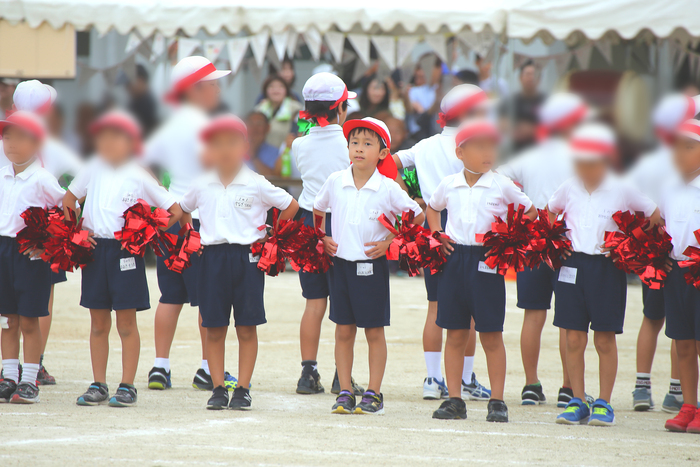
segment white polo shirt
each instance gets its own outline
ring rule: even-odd
[[[145,200],[149,205],[168,210],[177,200],[144,168],[137,162],[133,160],[115,168],[95,155],[83,168],[69,185],[68,190],[79,199],[86,196],[83,214],[84,228],[93,232],[96,238],[113,239],[115,231],[120,231],[124,225],[123,213],[140,199]]]
[[[663,190],[668,181],[674,178],[677,174],[672,158],[672,152],[670,147],[661,143],[657,148],[641,157],[627,173],[627,177],[632,184],[656,202],[659,202]]]
[[[574,251],[592,255],[602,254],[600,248],[604,242],[605,231],[620,231],[611,216],[618,211],[642,211],[648,217],[652,215],[656,208],[656,204],[649,198],[643,194],[630,183],[613,174],[609,173],[599,187],[591,195],[587,192],[582,183],[577,177],[573,177],[564,182],[557,190],[550,199],[548,205],[550,211],[558,214],[563,213],[569,230],[568,235],[572,242],[572,246]]]
[[[16,237],[17,232],[25,228],[25,223],[20,215],[29,207],[51,208],[55,206],[61,206],[65,192],[59,185],[55,177],[42,167],[40,162],[36,160],[20,173],[16,175],[12,165],[8,165],[0,169],[0,236]]]
[[[673,250],[670,255],[672,259],[681,261],[688,259],[683,253],[688,246],[700,247],[700,245],[694,235],[694,231],[700,229],[700,175],[689,183],[685,183],[678,177],[662,192],[659,208],[665,221],[667,233],[672,237]]]
[[[507,163],[498,167],[497,172],[509,178],[523,187],[523,190],[537,208],[542,209],[546,207],[550,197],[563,182],[573,176],[573,166],[570,148],[566,140],[562,138],[553,137],[546,140],[534,147],[526,150]]]
[[[464,169],[464,164],[455,156],[456,144],[455,139],[458,129],[454,127],[444,127],[441,133],[422,140],[409,149],[400,151],[396,153],[403,167],[415,166],[423,199],[427,202],[432,196],[437,187],[445,177],[459,172]]]
[[[265,224],[268,210],[274,207],[283,210],[289,207],[293,199],[289,193],[273,185],[262,176],[250,169],[247,165],[243,165],[233,181],[226,186],[223,185],[217,173],[213,171],[205,173],[196,180],[180,202],[182,210],[189,213],[198,208],[200,215],[200,231],[202,245],[211,245],[228,243],[233,244],[249,245],[263,238],[266,233],[265,229],[259,231],[259,227]]]
[[[508,178],[492,171],[483,174],[473,186],[469,187],[463,171],[447,177],[440,183],[429,201],[429,206],[436,211],[447,209],[448,215],[445,233],[458,244],[465,245],[482,245],[481,236],[490,230],[495,216],[505,219],[509,204],[514,204],[516,209],[520,205],[524,205],[526,212],[532,205],[530,199]]]
[[[316,195],[332,173],[345,169],[350,165],[348,143],[344,136],[342,127],[336,124],[332,124],[325,127],[316,126],[311,128],[308,135],[294,140],[291,149],[291,154],[295,161],[303,183],[303,189],[299,199],[300,207],[309,211],[313,211]]]
[[[43,167],[57,179],[64,175],[76,176],[82,165],[82,162],[78,155],[74,153],[71,149],[58,139],[52,138],[47,138],[40,152],[40,159]],[[2,143],[0,140],[0,168],[10,164],[3,150]]]
[[[418,204],[407,195],[396,182],[382,175],[375,169],[374,173],[361,189],[356,189],[351,166],[330,176],[315,199],[314,208],[320,211],[330,210],[332,214],[331,224],[334,240],[338,245],[337,256],[348,261],[362,261],[370,258],[364,253],[372,247],[363,246],[367,243],[385,240],[390,233],[378,220],[382,214],[386,215],[393,224],[395,216],[410,210],[419,215],[422,211]]]

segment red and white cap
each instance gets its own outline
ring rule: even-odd
[[[700,142],[700,120],[696,119],[688,119],[679,125],[675,133],[675,135],[692,139],[696,141]]]
[[[583,124],[574,131],[571,136],[570,145],[574,159],[579,160],[596,160],[610,158],[616,156],[616,136],[612,129],[607,125],[595,122]]]
[[[18,110],[7,116],[5,120],[0,121],[0,140],[2,137],[2,133],[4,129],[10,126],[15,126],[29,133],[40,141],[43,141],[46,136],[46,129],[43,120],[35,113],[24,110]]]
[[[590,116],[590,110],[581,97],[575,94],[566,92],[558,92],[548,97],[538,111],[540,126],[538,129],[538,139],[545,139],[552,131],[560,131],[569,129],[580,123],[585,119]]]
[[[496,141],[500,139],[498,131],[495,125],[489,121],[484,119],[469,119],[471,120],[464,121],[458,128],[455,140],[456,146],[460,146],[470,140],[476,138],[487,138]]]
[[[134,150],[136,154],[140,154],[142,149],[142,133],[140,125],[134,117],[129,113],[122,110],[111,110],[104,114],[91,124],[90,131],[95,134],[106,128],[116,129],[122,131],[131,137],[134,143]]]
[[[666,141],[678,130],[679,126],[688,120],[694,118],[700,111],[700,96],[691,97],[678,93],[664,96],[655,107],[652,116],[652,122],[658,136]]]
[[[13,95],[14,108],[17,110],[31,111],[40,114],[45,114],[51,107],[57,97],[57,92],[51,85],[44,84],[37,80],[29,80],[18,83]]]
[[[232,114],[223,114],[214,118],[204,127],[200,133],[200,139],[206,142],[216,133],[224,131],[227,132],[235,132],[241,134],[247,139],[248,136],[247,131],[247,127],[243,120],[237,116]]]
[[[217,70],[213,63],[206,58],[201,56],[190,56],[182,59],[174,66],[171,73],[170,90],[166,96],[166,99],[173,101],[177,99],[184,91],[198,82],[216,80],[228,75],[232,72],[229,70]]]
[[[488,95],[479,87],[472,84],[461,84],[454,87],[444,95],[441,101],[438,122],[442,128],[445,126],[447,121],[457,118],[467,112],[488,101]]]
[[[365,128],[376,132],[386,147],[391,150],[391,136],[386,124],[380,120],[370,117],[366,117],[362,119],[356,119],[347,121],[343,126],[343,134],[347,140],[351,131],[358,128]],[[378,163],[377,168],[380,173],[388,178],[395,179],[398,174],[398,170],[392,156],[390,154]]]
[[[348,99],[353,99],[357,97],[356,93],[348,90],[346,85],[343,80],[334,74],[327,72],[321,72],[315,74],[308,79],[303,87],[302,94],[305,101],[327,101],[334,102],[330,109],[336,108],[339,104]]]

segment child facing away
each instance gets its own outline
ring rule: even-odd
[[[596,426],[608,426],[614,424],[614,412],[610,402],[618,366],[616,336],[623,331],[627,287],[626,274],[615,266],[606,249],[602,247],[606,231],[619,231],[612,217],[617,211],[641,211],[655,223],[659,219],[657,207],[650,199],[612,173],[610,163],[615,154],[616,139],[612,130],[602,123],[585,123],[572,133],[571,145],[575,176],[564,182],[548,201],[550,220],[554,221],[558,215],[563,214],[568,227],[573,251],[564,261],[559,273],[555,288],[555,310],[554,325],[566,330],[566,364],[574,396],[555,422],[562,424],[588,424]],[[599,395],[591,406],[585,401],[584,368],[589,325],[594,332],[594,344],[599,357]]]
[[[432,414],[435,419],[467,419],[467,413],[461,390],[465,348],[470,338],[470,329],[473,322],[486,355],[491,391],[486,420],[494,422],[508,422],[508,409],[503,399],[506,370],[506,353],[502,335],[505,316],[505,277],[485,264],[487,250],[482,243],[483,234],[490,231],[494,216],[504,218],[510,204],[524,207],[526,216],[533,220],[537,211],[527,196],[508,178],[492,171],[497,158],[498,136],[496,128],[486,120],[469,120],[461,123],[455,136],[457,158],[463,163],[463,170],[446,178],[439,184],[428,203],[427,218],[432,232],[442,232],[441,213],[446,209],[448,213],[445,231],[441,239],[447,260],[438,282],[438,302],[436,325],[447,330],[445,353],[445,368],[449,398]]]
[[[215,118],[202,130],[201,137],[204,143],[203,165],[213,169],[195,180],[180,202],[183,211],[189,214],[198,209],[201,225],[200,234],[203,247],[199,271],[198,294],[202,325],[206,330],[206,354],[214,388],[206,409],[217,410],[224,409],[249,410],[252,402],[249,390],[258,350],[257,326],[266,323],[263,295],[265,273],[257,267],[258,258],[251,253],[251,244],[265,240],[265,229],[258,228],[265,224],[268,210],[274,207],[281,210],[279,221],[292,219],[298,210],[298,204],[286,191],[273,185],[262,176],[255,173],[245,163],[248,146],[246,125],[237,116],[226,114]],[[232,308],[239,348],[238,384],[230,400],[225,383],[224,361],[226,336],[230,322]],[[185,214],[182,224],[190,219]]]
[[[384,414],[384,407],[381,386],[386,364],[387,354],[384,327],[390,325],[389,270],[385,253],[394,237],[378,220],[384,214],[393,222],[395,215],[409,210],[415,212],[415,223],[423,223],[424,215],[418,204],[407,195],[395,181],[396,169],[390,154],[390,135],[385,123],[369,117],[361,120],[351,120],[342,127],[348,141],[349,155],[352,166],[331,175],[321,188],[314,202],[314,214],[321,216],[330,210],[333,236],[325,236],[324,243],[326,252],[333,257],[334,266],[330,270],[330,320],[336,323],[335,342],[335,358],[341,390],[332,409],[333,414]],[[357,327],[364,328],[369,348],[369,383],[360,403],[356,405],[351,376]]]
[[[77,406],[94,406],[109,400],[109,405],[115,407],[133,406],[137,401],[137,392],[134,383],[140,351],[140,338],[137,326],[136,312],[150,308],[150,303],[144,259],[125,250],[113,234],[124,227],[124,211],[142,199],[152,206],[168,210],[171,215],[167,228],[177,222],[182,213],[174,197],[134,159],[141,149],[141,132],[138,124],[132,116],[120,111],[110,111],[95,121],[91,129],[95,136],[96,154],[78,174],[68,187],[63,203],[66,216],[77,200],[84,198],[83,225],[94,237],[95,245],[93,260],[82,269],[81,296],[80,305],[89,309],[91,318],[90,347],[94,381],[83,395],[77,398]],[[112,322],[111,310],[115,311],[117,328],[122,344],[122,378],[116,393],[109,399],[106,373],[109,350],[109,334]]]
[[[43,167],[39,155],[46,133],[43,123],[37,115],[26,111],[17,111],[0,123],[0,129],[5,156],[12,163],[0,169],[0,282],[0,314],[8,318],[7,329],[3,328],[1,335],[3,377],[0,381],[0,402],[29,404],[39,402],[39,392],[37,381],[42,350],[42,336],[39,323],[40,318],[49,315],[49,304],[52,285],[50,266],[39,258],[43,251],[35,249],[20,253],[15,239],[17,232],[26,227],[21,215],[29,207],[51,208],[61,204],[65,192],[59,185],[57,180]],[[24,363],[20,380],[20,331],[23,336]]]

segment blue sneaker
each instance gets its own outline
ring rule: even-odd
[[[169,371],[166,372],[164,368],[157,367],[153,367],[150,371],[148,377],[148,388],[151,389],[161,390],[168,389],[172,387],[171,376],[171,372]]]
[[[228,372],[225,372],[224,385],[224,386],[227,390],[232,391],[237,387],[237,379]]]
[[[425,378],[423,388],[423,400],[439,400],[448,397],[448,391],[444,380],[439,380],[435,378],[427,377],[429,378]]]
[[[478,382],[474,373],[472,373],[471,379],[470,383],[466,383],[462,381],[461,395],[463,400],[486,401],[490,400],[491,396],[491,390],[485,387]]]
[[[663,401],[662,406],[662,411],[669,413],[678,413],[683,405],[683,395],[676,395],[669,393],[667,393]]]
[[[615,418],[613,409],[607,402],[602,399],[597,399],[591,407],[592,412],[588,424],[592,426],[610,426],[614,425],[614,420]]]
[[[572,398],[564,410],[556,419],[556,423],[561,424],[573,425],[580,424],[586,424],[590,416],[590,407],[579,398]]]
[[[654,402],[653,404],[651,389],[643,387],[641,388],[636,388],[633,392],[633,409],[636,411],[646,411],[650,410],[654,408]]]

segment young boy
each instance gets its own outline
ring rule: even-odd
[[[252,255],[250,245],[265,239],[266,233],[258,228],[265,223],[268,210],[274,207],[282,210],[278,220],[292,219],[298,210],[298,203],[284,190],[274,186],[263,177],[253,172],[245,163],[248,146],[246,126],[238,117],[229,114],[216,117],[202,130],[201,137],[205,144],[204,157],[205,165],[214,169],[195,180],[180,202],[183,212],[188,213],[199,210],[203,250],[199,272],[198,293],[202,325],[206,330],[206,354],[214,387],[212,395],[207,404],[207,409],[217,410],[224,409],[247,410],[251,408],[250,383],[258,351],[257,326],[266,322],[263,298],[265,273],[256,267],[259,258]],[[230,321],[232,307],[239,347],[239,362],[238,383],[229,402],[224,369],[225,341]],[[186,215],[182,222],[189,221]]]
[[[411,210],[415,213],[415,223],[423,223],[424,216],[418,204],[407,195],[395,181],[396,169],[390,154],[390,135],[385,123],[369,117],[361,120],[351,120],[343,125],[343,133],[347,137],[351,166],[330,176],[319,191],[314,203],[314,214],[321,216],[329,210],[333,215],[331,220],[333,236],[325,236],[324,243],[326,252],[333,257],[334,266],[330,271],[330,320],[336,323],[335,342],[335,358],[341,390],[332,409],[332,413],[383,414],[384,408],[381,386],[386,364],[387,353],[384,328],[390,324],[389,273],[385,253],[393,237],[379,221],[383,213],[393,222],[396,214]],[[364,329],[369,348],[369,386],[357,406],[352,384],[351,375],[353,363],[355,338],[358,327]]]
[[[506,356],[502,333],[505,316],[505,277],[484,263],[486,251],[482,244],[481,236],[490,230],[494,216],[502,218],[507,214],[509,204],[524,206],[526,215],[532,220],[536,215],[536,208],[524,193],[509,179],[492,171],[497,158],[498,138],[496,127],[484,120],[467,120],[460,125],[455,136],[456,155],[463,165],[463,170],[444,179],[438,186],[428,202],[427,215],[431,231],[442,232],[441,213],[446,209],[448,213],[445,233],[449,238],[442,237],[443,251],[448,258],[440,277],[438,288],[437,326],[447,330],[445,353],[446,380],[450,397],[432,414],[435,419],[467,419],[466,408],[460,388],[464,363],[463,356],[470,337],[472,320],[486,355],[491,389],[486,420],[494,422],[508,422],[508,410],[503,398],[506,369]]]
[[[140,350],[140,340],[135,312],[150,309],[150,304],[144,259],[127,252],[113,235],[124,227],[124,211],[142,199],[152,206],[168,210],[171,215],[168,228],[180,219],[181,211],[174,198],[135,159],[135,155],[140,153],[141,137],[139,125],[130,115],[120,111],[111,111],[98,119],[91,128],[95,136],[96,155],[78,174],[68,187],[63,203],[66,216],[77,200],[85,197],[82,225],[94,235],[95,245],[93,260],[82,269],[81,306],[90,309],[91,321],[90,346],[94,380],[86,392],[77,399],[77,405],[92,406],[109,400],[109,405],[115,407],[133,406],[137,401],[137,391],[133,384],[137,369]],[[112,309],[116,315],[116,325],[122,342],[122,380],[114,396],[110,400],[106,381],[106,373],[109,350],[109,333],[112,321]]]
[[[562,424],[588,424],[598,426],[608,426],[614,424],[614,413],[610,403],[618,365],[617,360],[616,334],[622,333],[624,320],[627,287],[626,274],[615,266],[603,247],[605,231],[618,231],[617,226],[611,216],[618,211],[641,211],[655,223],[658,219],[658,210],[653,202],[629,184],[623,182],[613,174],[609,166],[615,154],[616,137],[610,128],[600,123],[587,123],[579,127],[572,135],[571,145],[575,176],[562,184],[548,201],[548,208],[552,222],[560,214],[564,214],[572,244],[573,252],[560,269],[555,288],[555,312],[554,325],[566,330],[566,364],[574,396],[555,422]],[[594,332],[594,344],[599,357],[599,396],[591,406],[585,401],[584,368],[584,355],[588,339],[589,326]]]
[[[321,187],[332,173],[345,169],[349,166],[347,142],[343,134],[342,126],[347,116],[348,100],[356,97],[356,93],[347,91],[346,84],[338,77],[325,71],[314,75],[305,83],[303,90],[305,109],[300,115],[318,125],[311,128],[308,135],[297,139],[293,142],[291,151],[301,175],[303,189],[299,199],[299,215],[306,225],[314,226],[313,206],[315,198]],[[298,381],[296,392],[300,394],[315,394],[324,392],[317,366],[317,358],[322,321],[326,311],[329,293],[328,278],[329,274],[300,272],[299,276],[303,295],[306,300],[306,307],[300,323],[300,340],[302,373]],[[340,390],[336,371],[330,392],[337,394]],[[331,213],[326,213],[327,236],[332,236],[331,225]],[[356,395],[361,395],[364,390],[353,382],[353,388]]]
[[[38,156],[45,137],[45,131],[42,121],[34,114],[24,111],[17,111],[0,123],[0,128],[5,154],[11,164],[0,169],[0,269],[0,313],[8,319],[8,329],[3,328],[1,338],[3,378],[0,382],[0,402],[24,403],[28,404],[39,402],[39,390],[36,383],[42,349],[42,338],[39,321],[40,317],[47,316],[51,291],[51,271],[49,265],[39,258],[43,251],[29,250],[23,254],[19,253],[15,236],[25,226],[21,214],[29,207],[50,208],[61,204],[64,192],[54,177],[43,168]],[[19,369],[20,331],[24,338],[24,361],[21,378]]]
[[[423,208],[441,181],[446,177],[463,171],[463,165],[455,156],[455,137],[458,125],[466,119],[485,114],[484,104],[488,101],[486,94],[477,86],[470,84],[462,84],[454,87],[444,96],[440,104],[441,113],[439,122],[443,129],[441,133],[422,140],[410,149],[397,152],[393,157],[398,169],[415,165],[423,198],[415,199]],[[438,276],[423,270],[428,301],[428,311],[423,333],[423,345],[427,374],[423,386],[423,399],[436,400],[447,397],[447,390],[441,371],[443,329],[436,325]],[[488,400],[491,392],[477,381],[473,369],[476,340],[473,331],[464,355],[464,374],[461,392],[462,396],[471,400]],[[442,212],[442,227],[444,228],[448,212]],[[403,186],[403,181],[397,177],[398,182]]]
[[[568,140],[572,132],[589,112],[583,100],[574,94],[561,92],[550,96],[539,109],[541,140],[538,145],[517,156],[510,162],[499,167],[497,171],[519,184],[538,209],[545,209],[549,199],[558,187],[573,174],[573,170]],[[536,405],[546,403],[546,398],[537,374],[541,336],[551,304],[557,273],[544,264],[535,269],[527,268],[517,274],[518,307],[524,310],[523,323],[520,342],[521,354],[526,381],[521,393],[521,405]],[[560,330],[560,352],[563,374],[563,384],[559,391],[557,405],[563,408],[573,396],[565,362],[565,333]]]
[[[666,430],[700,434],[700,411],[697,407],[698,399],[698,355],[700,351],[700,291],[692,285],[686,283],[684,276],[687,270],[679,267],[678,262],[689,259],[683,254],[688,246],[700,247],[694,232],[700,228],[700,180],[700,121],[693,119],[685,122],[678,130],[673,153],[673,159],[680,176],[662,197],[661,207],[668,234],[672,237],[673,249],[671,254],[672,266],[664,286],[664,297],[666,316],[666,335],[675,341],[683,403],[677,416],[667,421],[665,425]]]

